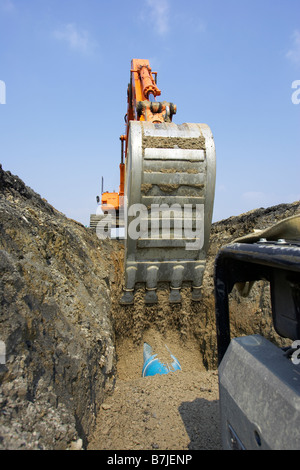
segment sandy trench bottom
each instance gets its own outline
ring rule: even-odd
[[[136,345],[129,337],[118,341],[117,348],[118,361],[116,385],[114,391],[101,406],[94,431],[87,450],[222,450],[220,431],[218,374],[216,370],[207,371],[203,365],[199,348],[195,339],[186,339],[183,344],[177,331],[169,331],[162,335],[154,328],[145,331],[142,344]],[[166,345],[174,356],[178,359],[181,365],[181,370],[167,374],[146,377],[142,377],[143,357],[143,342],[147,342],[158,355],[161,362],[169,362],[170,357]]]

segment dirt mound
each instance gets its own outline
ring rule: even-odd
[[[80,438],[84,446],[94,422],[98,406],[113,386],[116,360],[112,322],[110,310],[110,282],[114,274],[114,262],[118,252],[111,242],[103,243],[92,233],[80,224],[67,218],[56,210],[15,176],[0,167],[0,265],[1,279],[0,290],[1,320],[0,339],[5,345],[5,364],[0,364],[0,449],[55,449],[68,448]]]

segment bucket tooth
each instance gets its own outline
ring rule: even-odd
[[[156,293],[156,289],[150,290],[149,290],[146,288],[145,300],[145,304],[154,304],[158,302],[158,298]]]
[[[182,299],[181,300],[180,288],[172,288],[172,287],[170,288],[169,303],[173,304],[177,304],[181,303]]]
[[[159,269],[157,266],[153,265],[147,268],[146,275],[146,286],[145,303],[147,304],[151,304],[156,303],[158,302],[157,293],[156,295],[157,284],[157,280]]]
[[[124,289],[124,293],[120,300],[120,304],[123,305],[130,305],[134,304],[134,297],[133,290],[128,290]]]
[[[201,300],[202,298],[202,284],[204,272],[205,264],[203,265],[199,265],[194,268],[194,281],[192,287],[192,300],[196,302]]]
[[[180,265],[177,265],[173,267],[171,280],[169,302],[172,303],[181,303],[181,296],[180,291],[182,284],[184,270],[184,266]]]
[[[193,286],[192,289],[192,301],[198,302],[196,301],[201,301],[202,297],[202,288],[200,285],[199,287]]]
[[[134,289],[136,280],[137,268],[133,266],[129,266],[126,270],[126,278],[125,283],[126,287],[123,289],[124,293],[121,299],[120,300],[120,304],[123,305],[132,305],[134,302]]]

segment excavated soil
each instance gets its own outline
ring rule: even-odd
[[[115,325],[117,333],[117,379],[115,391],[102,405],[97,420],[97,425],[89,445],[90,450],[100,449],[113,450],[152,450],[159,449],[170,450],[221,449],[219,422],[218,395],[218,378],[216,370],[206,371],[198,342],[192,331],[192,322],[196,321],[193,314],[188,296],[188,288],[184,294],[183,306],[176,305],[172,307],[168,304],[168,291],[162,287],[159,293],[160,306],[145,307],[143,300],[144,292],[141,287],[137,293],[135,306],[119,307],[116,302],[114,306]],[[150,377],[142,377],[143,359],[143,342],[150,344],[161,363],[172,363],[170,352],[179,360],[182,370],[163,375],[157,375]]]
[[[200,303],[192,303],[188,286],[182,288],[182,305],[169,305],[167,285],[158,286],[158,305],[148,306],[144,305],[144,288],[138,285],[133,306],[122,306],[118,303],[122,293],[124,248],[121,242],[98,239],[95,233],[58,212],[17,177],[2,170],[0,164],[0,268],[1,340],[6,346],[5,364],[0,364],[0,449],[31,449],[54,450],[58,449],[159,450],[181,450],[220,449],[216,330],[214,296],[214,261],[220,247],[245,234],[268,227],[282,219],[300,212],[300,202],[259,209],[213,224],[203,283],[203,297]],[[230,297],[232,337],[258,333],[278,345],[284,344],[273,329],[270,307],[270,296],[268,284],[260,280],[252,289],[249,296],[243,300],[235,288]],[[142,377],[144,342],[148,342],[162,363],[170,361],[165,344],[181,364],[181,370],[165,375]]]
[[[144,302],[145,291],[142,285],[136,290],[134,306],[122,306],[118,304],[122,293],[123,262],[116,274],[113,292],[112,310],[116,335],[117,368],[115,392],[102,405],[97,419],[97,423],[88,448],[92,450],[146,450],[161,449],[168,450],[221,449],[218,402],[218,378],[216,370],[207,370],[204,363],[197,336],[201,328],[201,305],[191,302],[190,289],[186,287],[182,291],[182,305],[170,305],[168,300],[169,292],[166,285],[161,284],[157,292],[159,300],[158,305],[146,306]],[[170,352],[180,361],[181,370],[164,375],[157,375],[150,377],[142,377],[144,341],[149,344],[162,363],[172,363]],[[119,259],[123,257],[122,245],[120,246]]]
[[[203,300],[197,304],[191,301],[189,288],[182,289],[182,305],[170,305],[168,301],[168,288],[162,284],[158,290],[159,304],[152,306],[145,306],[143,299],[145,291],[141,286],[136,290],[134,306],[121,307],[118,302],[121,295],[123,272],[121,263],[114,282],[112,306],[116,336],[117,366],[117,377],[115,391],[101,406],[94,432],[90,438],[88,449],[127,450],[218,450],[222,449],[220,430],[214,295],[213,277],[215,256],[221,246],[246,233],[269,226],[286,217],[299,213],[300,206],[299,202],[289,205],[280,205],[267,210],[261,209],[212,225],[211,242],[203,284]],[[240,336],[246,334],[261,334],[271,341],[280,346],[286,345],[285,340],[279,337],[273,328],[270,303],[269,284],[263,281],[258,281],[248,297],[243,300],[235,287],[230,295],[232,336]],[[142,377],[143,357],[143,342],[149,343],[161,362],[171,362],[165,344],[181,364],[181,370],[165,375],[158,375],[151,377]],[[118,258],[122,260],[122,247]]]
[[[143,148],[170,148],[193,149],[205,149],[205,137],[192,138],[172,137],[163,137],[147,136],[143,136]]]
[[[170,305],[168,301],[169,292],[166,285],[161,285],[158,290],[158,305],[145,306],[144,301],[145,290],[142,286],[137,289],[134,306],[120,306],[122,271],[121,262],[114,285],[112,307],[116,337],[117,367],[115,392],[101,406],[94,432],[90,439],[89,450],[209,450],[217,450],[221,448],[218,396],[218,376],[214,361],[216,354],[215,335],[214,310],[209,298],[198,304],[191,301],[190,290],[187,286],[182,291],[182,305]],[[181,370],[165,375],[142,377],[144,341],[150,345],[162,363],[172,363],[168,350],[180,361]],[[205,282],[210,283],[211,273],[206,273]],[[120,260],[123,254],[121,247],[119,254]]]
[[[129,450],[152,450],[156,449],[173,450],[208,450],[221,449],[218,413],[218,403],[217,372],[196,371],[184,372],[178,371],[170,374],[127,380],[118,380],[114,394],[102,405],[98,418],[97,426],[88,449]]]

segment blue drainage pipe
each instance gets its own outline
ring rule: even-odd
[[[173,359],[173,363],[161,363],[158,358],[157,354],[153,354],[152,347],[148,343],[144,343],[143,354],[144,366],[143,364],[142,375],[144,377],[149,376],[153,376],[157,374],[164,375],[162,374],[167,374],[174,371],[181,370],[181,366],[178,360],[170,353],[170,357]]]

